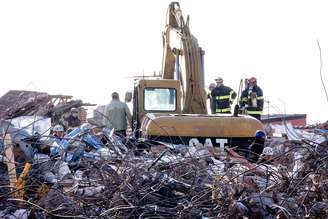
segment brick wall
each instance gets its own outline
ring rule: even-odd
[[[306,118],[301,118],[303,119],[290,119],[285,121],[289,123],[290,123],[294,126],[302,126],[306,125]],[[273,122],[270,124],[277,124],[282,125],[283,123],[283,121],[276,121],[278,122]]]

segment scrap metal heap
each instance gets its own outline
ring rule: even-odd
[[[11,90],[13,91],[9,91],[4,95],[0,98],[0,119],[8,119],[12,117],[17,117],[23,115],[27,115],[31,113],[35,113],[39,110],[40,106],[40,105],[47,104],[51,99],[51,98],[47,93],[39,92],[27,91],[23,91]]]
[[[96,127],[85,123],[81,127],[77,127],[62,139],[57,139],[50,136],[33,135],[28,137],[16,137],[17,131],[2,132],[0,166],[0,218],[61,218],[65,217],[82,218],[328,218],[328,166],[327,133],[322,131],[317,141],[301,137],[297,140],[270,139],[266,144],[274,149],[274,165],[249,163],[231,149],[226,148],[226,153],[217,148],[202,145],[198,142],[190,145],[177,145],[168,143],[130,138],[122,138],[113,134],[113,130]],[[18,156],[20,144],[29,144],[32,148],[30,156]],[[16,173],[6,165],[14,157],[8,157],[8,148],[13,148],[15,157],[14,168]]]
[[[12,90],[3,95],[0,99],[0,120],[4,120],[14,118],[21,116],[46,116],[51,113],[54,120],[58,119],[65,113],[70,111],[70,109],[85,106],[94,106],[94,104],[84,103],[80,100],[72,100],[72,96],[66,95],[51,95],[47,93],[43,92],[28,91],[16,90]]]

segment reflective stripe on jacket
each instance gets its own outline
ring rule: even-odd
[[[231,88],[227,86],[222,85],[213,89],[212,93],[211,91],[211,95],[216,101],[216,113],[223,113],[230,112],[231,110],[231,105],[237,94]]]
[[[261,88],[257,85],[253,87],[249,87],[243,91],[241,96],[240,105],[242,107],[246,107],[247,111],[249,115],[258,115],[262,114],[264,102],[263,92]],[[252,106],[252,95],[256,96],[257,107]]]
[[[227,108],[223,109],[216,109],[216,113],[225,113],[229,112],[230,113],[231,112],[231,108]]]

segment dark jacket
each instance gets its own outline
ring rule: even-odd
[[[249,154],[248,155],[248,159],[249,161],[254,163],[258,161],[259,158],[263,151],[264,146],[264,142],[262,141],[256,141],[256,140],[249,146],[248,150]]]
[[[216,99],[212,97],[211,92],[209,92],[207,96],[210,101],[210,104],[211,114],[215,114],[216,110]]]
[[[79,118],[77,117],[72,116],[74,115],[68,115],[70,116],[66,118],[66,120],[68,127],[66,128],[73,127],[77,127],[81,125],[81,122]]]
[[[249,115],[260,115],[262,114],[264,102],[263,93],[262,89],[258,86],[257,85],[252,87],[251,86],[246,89],[242,92],[240,103],[240,106],[246,108]],[[253,106],[252,103],[252,97],[255,97],[257,101],[257,106]]]
[[[237,94],[231,88],[227,86],[222,85],[213,89],[212,93],[211,91],[212,99],[213,97],[216,101],[216,113],[230,113],[231,111],[231,105]]]

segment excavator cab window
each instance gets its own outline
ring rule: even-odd
[[[176,90],[173,88],[145,88],[144,93],[144,109],[147,111],[172,112],[176,110]]]

